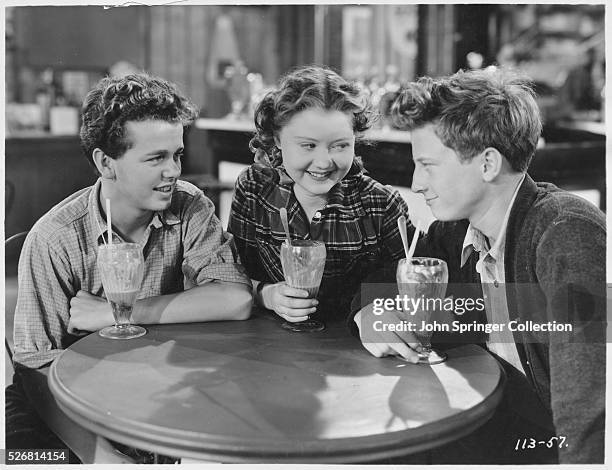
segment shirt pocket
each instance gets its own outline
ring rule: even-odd
[[[363,245],[359,247],[354,246],[349,249],[345,249],[341,250],[335,249],[328,250],[328,259],[326,263],[326,274],[337,281],[340,289],[342,289],[342,285],[347,285],[355,286],[361,283],[365,277],[383,265],[382,253],[380,247],[376,245],[374,246]]]
[[[351,220],[344,220],[328,228],[324,236],[328,240],[327,247],[327,254],[326,273],[331,277],[335,278],[349,275],[352,279],[358,273],[377,262],[381,254],[380,243],[371,220],[368,216],[359,217],[355,215]]]

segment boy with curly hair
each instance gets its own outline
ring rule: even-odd
[[[137,243],[142,249],[145,262],[143,283],[132,313],[133,322],[139,324],[176,323],[221,320],[239,320],[249,318],[252,300],[251,284],[238,260],[231,235],[223,231],[211,201],[195,186],[180,180],[184,129],[197,118],[197,109],[174,85],[162,79],[144,74],[134,74],[119,78],[105,77],[88,93],[82,108],[81,143],[85,156],[100,177],[95,184],[72,195],[54,207],[35,224],[25,241],[19,264],[19,293],[15,316],[14,338],[15,386],[21,387],[22,377],[37,377],[30,372],[36,368],[46,375],[47,367],[59,353],[86,332],[94,331],[115,323],[96,264],[98,245],[109,242],[106,238],[110,230],[113,243],[128,242]],[[108,199],[112,210],[112,228],[107,227],[104,201]],[[7,439],[17,438],[18,430],[8,427]]]

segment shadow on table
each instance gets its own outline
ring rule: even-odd
[[[290,333],[275,325],[271,329],[269,322],[275,319],[268,319],[257,325],[229,325],[226,332],[223,324],[219,324],[212,333],[178,331],[165,360],[167,364],[185,369],[185,375],[157,396],[161,404],[174,402],[178,396],[187,407],[207,403],[216,409],[220,427],[233,420],[232,436],[259,432],[286,437],[318,436],[326,431],[325,417],[331,412],[329,398],[322,398],[330,387],[329,380],[341,380],[352,377],[373,377],[374,381],[386,377],[399,377],[391,391],[379,396],[385,401],[392,416],[386,424],[386,432],[399,431],[418,426],[427,420],[444,418],[456,411],[438,378],[432,370],[418,367],[395,358],[376,358],[367,353],[358,340],[345,334],[344,326],[329,325],[327,330],[317,338],[317,349],[313,348],[313,333]],[[364,412],[355,404],[354,413]]]
[[[73,350],[105,363],[105,368],[124,374],[133,389],[148,403],[139,413],[147,416],[147,421],[194,431],[201,428],[203,420],[222,436],[256,438],[264,435],[299,441],[317,436],[329,436],[330,416],[346,413],[362,421],[370,419],[363,403],[354,402],[349,406],[333,397],[331,381],[344,381],[346,387],[358,386],[372,404],[389,416],[388,422],[367,423],[376,433],[400,431],[418,427],[428,419],[442,419],[457,410],[452,396],[447,392],[433,369],[406,363],[396,358],[375,358],[364,349],[359,340],[347,334],[344,324],[330,324],[323,333],[292,333],[282,329],[275,318],[261,317],[255,321],[216,323],[151,327],[146,337],[124,342],[116,341],[110,353],[102,339],[88,344],[87,351],[80,351],[77,345]],[[153,382],[148,388],[137,384],[140,370]],[[351,377],[372,377],[352,386]],[[84,374],[95,374],[90,360]],[[99,379],[101,390],[105,388],[103,379]]]

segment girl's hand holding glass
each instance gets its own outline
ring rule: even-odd
[[[265,308],[272,310],[281,317],[290,322],[298,322],[308,320],[309,315],[313,314],[316,310],[316,306],[319,302],[314,298],[309,298],[309,294],[306,290],[295,288],[289,286],[283,281],[275,284],[266,284],[261,290],[261,299]]]

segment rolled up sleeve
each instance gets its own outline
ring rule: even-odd
[[[239,261],[232,235],[224,231],[219,220],[214,213],[214,204],[203,195],[198,195],[187,207],[186,212],[183,217],[184,223],[183,245],[184,251],[183,255],[182,270],[185,277],[192,285],[201,285],[214,280],[239,283],[251,286],[251,283]]]

